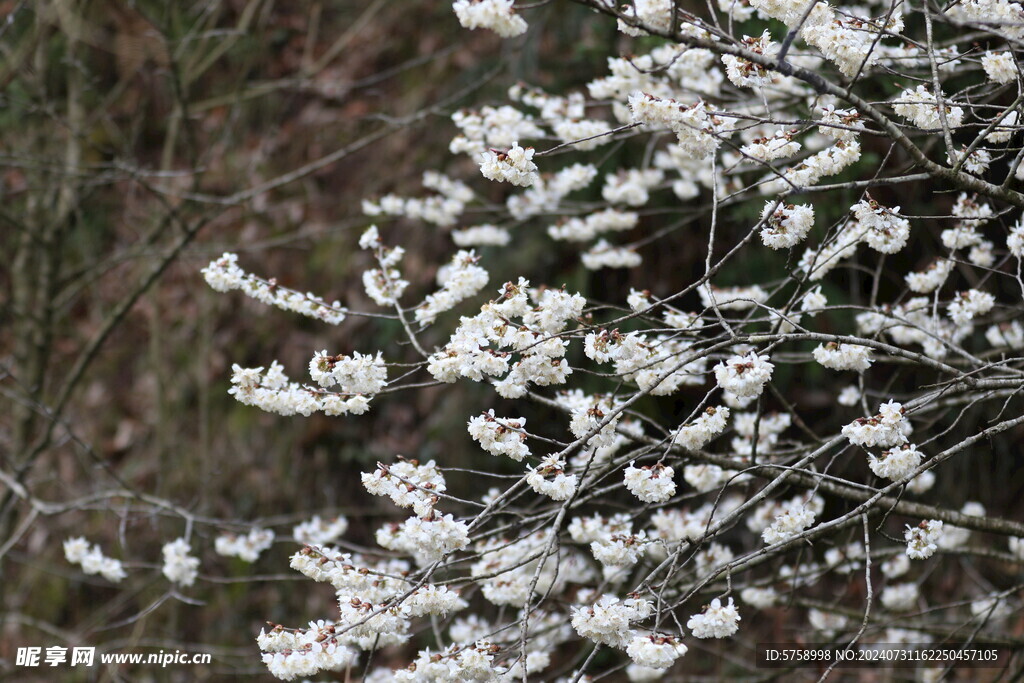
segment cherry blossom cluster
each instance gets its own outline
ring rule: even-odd
[[[308,416],[316,412],[322,412],[328,415],[361,414],[369,410],[369,398],[361,394],[351,395],[336,393],[290,381],[284,373],[281,365],[274,361],[266,371],[262,368],[245,368],[233,364],[232,387],[228,393],[244,404],[282,415],[299,415]],[[378,382],[354,377],[353,382],[364,382],[363,386],[376,386]],[[315,356],[310,365],[319,367],[320,360]],[[325,372],[321,376],[325,378],[330,375]]]
[[[272,546],[275,536],[274,530],[255,528],[245,535],[236,535],[230,534],[218,536],[215,541],[215,549],[218,554],[231,557],[237,557],[247,562],[255,562],[261,553]]]
[[[121,561],[114,558],[106,557],[98,545],[92,545],[83,537],[76,537],[65,540],[63,544],[65,559],[70,563],[80,565],[85,574],[98,574],[107,580],[117,584],[127,576]]]
[[[912,528],[908,526],[905,533],[905,539],[907,544],[906,556],[912,559],[927,559],[937,550],[938,544],[942,537],[943,522],[936,520],[927,520]]]
[[[317,319],[329,324],[338,325],[346,319],[346,311],[338,301],[329,304],[319,297],[310,293],[302,294],[297,291],[280,286],[274,279],[264,280],[243,270],[238,264],[238,255],[231,253],[224,253],[220,258],[212,262],[201,271],[208,285],[217,292],[224,292],[238,290],[262,303]]]
[[[198,569],[200,562],[199,558],[190,554],[191,547],[185,538],[179,538],[164,545],[162,549],[163,560],[162,573],[171,582],[184,586],[189,586],[193,584],[198,575]]]
[[[631,681],[668,679],[689,671],[695,639],[730,639],[749,628],[753,639],[785,611],[814,637],[908,643],[949,626],[933,618],[935,591],[917,564],[942,550],[1019,562],[1024,556],[1020,523],[987,516],[980,503],[966,503],[957,515],[932,490],[959,493],[948,461],[1017,427],[1024,341],[1020,300],[1024,234],[1018,86],[1020,8],[1005,0],[967,0],[936,16],[911,3],[838,6],[801,0],[720,0],[698,17],[671,0],[582,1],[634,50],[611,55],[566,93],[515,83],[504,101],[450,111],[450,153],[464,156],[459,172],[423,174],[423,197],[388,194],[362,203],[369,224],[358,240],[365,294],[406,337],[392,349],[328,353],[336,339],[316,344],[307,385],[289,381],[282,365],[233,369],[229,393],[242,403],[282,415],[359,416],[400,391],[429,390],[429,405],[458,407],[457,455],[425,442],[417,459],[385,456],[359,474],[364,491],[397,507],[343,542],[348,520],[314,518],[293,529],[292,569],[337,591],[330,618],[296,630],[275,625],[257,638],[266,666],[283,680],[366,666],[368,680],[582,680],[621,668]],[[202,271],[209,284],[336,324],[357,313],[246,275],[228,253]],[[543,9],[507,0],[455,0],[453,22],[508,38],[540,31],[523,18]],[[966,619],[1001,615],[1016,603],[979,581],[953,608]],[[165,548],[165,575],[182,586],[195,580],[198,562],[182,539]],[[256,528],[247,536],[221,536],[217,552],[254,560],[275,536]],[[433,285],[422,281],[422,230],[450,244]],[[691,270],[644,281],[644,267],[680,255]],[[1008,542],[979,550],[977,530],[998,530]],[[876,595],[884,625],[854,599]],[[571,256],[571,278],[545,270]],[[838,580],[856,588],[837,600],[828,587]],[[991,426],[970,416],[995,405]],[[487,294],[492,272],[512,278]],[[961,42],[966,28],[978,32],[977,46]],[[377,547],[358,546],[360,535],[372,536]]]
[[[506,38],[517,36],[525,32],[528,26],[525,20],[513,11],[513,0],[456,0],[452,6],[462,26],[469,29],[485,28],[493,31],[499,35]]]
[[[905,411],[902,405],[891,400],[879,406],[879,413],[872,417],[860,418],[842,428],[842,434],[849,439],[852,444],[867,447],[873,447],[877,446],[886,447],[897,446],[907,441],[907,435],[911,430],[910,422],[905,418]]]

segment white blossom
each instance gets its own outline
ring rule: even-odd
[[[183,586],[189,586],[193,584],[198,575],[199,559],[189,554],[191,547],[184,538],[179,538],[174,541],[166,544],[162,547],[163,561],[162,573],[168,580]]]
[[[238,290],[262,303],[317,319],[329,324],[336,325],[344,321],[347,312],[338,301],[329,304],[324,300],[310,293],[302,294],[294,290],[281,286],[273,279],[265,281],[241,269],[237,264],[238,258],[236,254],[225,253],[218,259],[213,261],[201,271],[210,287],[219,292]]]
[[[849,385],[844,387],[837,398],[837,402],[841,405],[846,406],[855,406],[860,401],[861,395],[859,388],[855,385]]]
[[[704,609],[701,613],[691,616],[687,623],[687,627],[695,638],[723,638],[731,636],[738,631],[738,622],[742,619],[733,603],[733,599],[729,598],[727,606],[722,606],[720,598],[715,598]]]
[[[234,363],[231,381],[233,387],[227,392],[241,403],[258,407],[266,411],[286,415],[298,414],[308,416],[315,412],[321,411],[328,415],[363,414],[369,409],[369,399],[362,395],[348,396],[316,389],[291,382],[284,373],[282,368],[275,360],[265,373],[263,368],[243,368]]]
[[[722,60],[726,67],[726,74],[730,81],[738,87],[746,87],[757,88],[771,84],[776,78],[773,72],[766,68],[750,61],[730,54],[722,55]],[[742,42],[744,47],[754,53],[771,57],[777,50],[777,44],[771,40],[771,35],[769,31],[765,30],[760,37],[743,36]]]
[[[730,412],[728,407],[720,406],[716,407],[709,407],[693,421],[682,426],[677,431],[674,438],[675,443],[690,451],[697,451],[725,429]]]
[[[626,647],[632,638],[631,622],[645,619],[653,613],[653,604],[647,600],[636,598],[629,598],[623,601],[612,595],[604,594],[593,605],[572,607],[571,624],[580,636],[597,643],[609,645],[613,647]]]
[[[489,246],[507,246],[511,241],[511,235],[508,230],[489,224],[484,224],[463,229],[452,231],[452,238],[455,244],[460,247]]]
[[[1015,613],[1013,605],[1004,597],[997,595],[992,595],[972,602],[970,607],[972,616],[995,620],[1003,619]]]
[[[968,254],[968,260],[973,264],[982,268],[991,268],[995,263],[994,244],[988,240],[984,240],[973,247]]]
[[[942,535],[937,540],[939,547],[946,549],[955,549],[961,547],[967,543],[972,535],[969,529],[950,524],[947,524]],[[984,506],[980,503],[975,501],[968,501],[960,509],[961,514],[978,517],[984,517],[986,513]]]
[[[471,418],[468,424],[470,436],[492,455],[503,455],[509,457],[517,462],[530,455],[530,450],[526,442],[526,435],[521,431],[525,426],[526,420],[522,417],[513,419],[507,418],[496,418],[492,408],[487,413]]]
[[[871,470],[877,476],[899,482],[920,466],[923,457],[914,444],[905,443],[890,450],[883,451],[879,458],[870,453],[868,463]]]
[[[708,114],[706,104],[701,100],[692,105],[684,105],[671,100],[640,92],[630,96],[629,103],[633,120],[647,124],[670,129],[676,134],[680,152],[683,156],[695,159],[705,159],[715,152],[720,143],[719,137],[724,131],[724,122]]]
[[[112,583],[118,583],[127,576],[121,561],[104,555],[99,545],[90,545],[84,537],[67,538],[63,544],[65,559],[72,564],[79,564],[85,574],[91,575],[98,574]]]
[[[538,493],[549,497],[557,501],[562,501],[570,499],[576,491],[578,484],[578,477],[574,474],[566,474],[564,470],[566,463],[555,455],[549,455],[542,458],[540,465],[536,469],[528,465],[526,481],[531,488]]]
[[[323,641],[318,641],[313,637],[308,637],[297,643],[296,647],[278,651],[265,651],[262,655],[262,661],[273,676],[283,680],[289,680],[314,675],[321,671],[340,671],[351,665],[358,655],[355,651],[338,643],[327,636]]]
[[[665,669],[658,669],[639,665],[631,662],[626,668],[626,673],[628,680],[632,683],[649,683],[663,680],[665,675]]]
[[[354,352],[352,356],[340,355],[332,356],[324,350],[315,354],[309,364],[311,378],[323,387],[339,386],[341,392],[347,394],[374,394],[383,389],[387,382],[387,373],[381,352],[374,356]]]
[[[323,546],[332,543],[342,536],[348,530],[348,521],[346,517],[341,515],[329,520],[324,520],[318,515],[314,515],[311,519],[293,527],[292,534],[295,541],[302,544]]]
[[[717,465],[711,464],[697,464],[684,466],[684,480],[699,492],[704,493],[717,489],[727,480],[736,473],[731,470],[727,470]]]
[[[1012,321],[991,326],[986,331],[986,339],[994,348],[1008,347],[1015,350],[1024,349],[1024,327],[1017,321]]]
[[[479,292],[486,284],[489,276],[486,270],[476,264],[479,259],[474,251],[459,250],[450,263],[439,271],[437,278],[441,289],[427,297],[422,305],[415,310],[416,321],[423,325],[428,325],[434,322],[438,314],[450,309]]]
[[[636,36],[646,35],[648,33],[641,27],[646,27],[658,31],[667,31],[671,29],[674,11],[674,3],[670,0],[636,0],[623,10],[626,15],[640,22],[640,27],[635,27],[620,19],[618,23],[618,29],[627,35]]]
[[[272,545],[275,535],[273,530],[254,528],[244,535],[229,534],[218,536],[215,541],[215,550],[218,554],[231,557],[237,557],[247,562],[255,562],[261,553]]]
[[[760,185],[761,194],[771,194],[791,190],[794,186],[798,188],[812,186],[818,183],[822,178],[838,174],[859,160],[861,156],[861,145],[855,140],[838,140],[834,145],[802,160],[784,171],[782,179],[773,174]]]
[[[618,534],[599,538],[590,543],[590,549],[594,559],[607,568],[626,567],[637,563],[648,550],[648,541],[644,531],[637,534]]]
[[[458,592],[449,589],[445,586],[437,586],[428,584],[413,591],[403,604],[406,610],[407,616],[416,617],[427,615],[446,616],[451,612],[467,608],[468,603],[460,597]]]
[[[812,354],[816,361],[824,367],[836,370],[851,370],[862,372],[870,368],[873,361],[870,347],[851,344],[829,342],[818,346],[813,350]]]
[[[811,608],[808,612],[808,621],[813,628],[819,631],[827,637],[832,637],[847,626],[848,620],[844,615],[826,612],[825,611]]]
[[[908,422],[903,415],[903,409],[901,404],[891,400],[879,406],[879,415],[867,418],[860,418],[842,428],[842,434],[848,438],[852,444],[866,447],[894,447],[907,441],[906,433]]]
[[[1007,247],[1012,254],[1019,259],[1024,258],[1024,218],[1022,216],[1012,228],[1007,239]]]
[[[919,128],[929,130],[940,129],[942,125],[939,112],[939,108],[936,98],[925,85],[920,85],[914,90],[906,89],[895,99],[894,111],[899,115],[911,121]],[[944,114],[947,125],[951,128],[956,128],[960,126],[963,120],[964,113],[962,108],[950,104],[949,100],[945,100]]]
[[[433,510],[428,518],[412,517],[399,525],[387,525],[376,532],[376,541],[386,549],[400,551],[413,555],[421,567],[442,559],[450,553],[464,548],[469,544],[468,526],[463,522],[455,520],[451,514],[441,514]]]
[[[911,273],[905,276],[905,280],[910,290],[919,293],[931,293],[943,285],[956,264],[951,259],[938,259],[928,266],[924,271]]]
[[[1002,52],[988,52],[982,56],[981,62],[984,70],[989,79],[996,83],[1003,84],[1016,80],[1017,76],[1017,68],[1011,51],[1004,51]]]
[[[886,586],[881,592],[880,601],[885,608],[894,611],[906,611],[912,609],[919,597],[919,589],[916,583],[903,583]]]
[[[715,306],[722,310],[745,310],[765,301],[768,295],[758,284],[748,287],[719,288],[711,286],[698,288],[698,293],[704,306],[708,308]]]
[[[686,654],[688,648],[677,639],[671,636],[662,636],[653,634],[648,636],[635,636],[626,647],[626,653],[635,664],[657,669],[664,669],[669,667],[680,657]]]
[[[774,367],[767,355],[759,355],[753,351],[744,356],[734,356],[718,364],[715,368],[715,376],[719,387],[741,397],[759,395],[763,390],[764,384],[770,380]]]
[[[572,241],[587,241],[605,232],[630,230],[637,225],[639,218],[637,213],[610,208],[590,214],[583,218],[575,217],[561,222],[548,228],[548,233],[553,239]]]
[[[835,105],[826,105],[823,110],[818,129],[819,133],[841,140],[856,140],[859,131],[864,130],[864,125],[858,112],[853,109],[835,109]]]
[[[904,575],[909,571],[911,565],[909,556],[906,553],[893,556],[881,564],[881,572],[889,579],[894,579]]]
[[[507,38],[518,36],[526,31],[528,26],[525,20],[514,12],[513,6],[514,0],[454,0],[453,9],[461,25],[469,29],[485,28],[493,31],[502,37]]]
[[[906,489],[909,493],[917,495],[923,494],[932,488],[936,480],[936,476],[933,470],[927,470],[912,478],[906,485]]]
[[[509,149],[504,151],[491,149],[480,153],[479,159],[480,169],[483,176],[490,180],[509,183],[513,185],[525,187],[532,185],[538,178],[536,164],[532,161],[535,150],[529,147],[524,149],[516,142]]]
[[[828,304],[828,300],[821,290],[821,286],[819,285],[810,289],[802,298],[800,302],[800,310],[805,313],[809,314],[810,317],[815,317],[821,309],[825,308]]]
[[[793,156],[801,150],[801,143],[792,140],[792,133],[788,131],[779,131],[774,136],[757,138],[741,147],[741,152],[752,159],[763,162],[768,162]],[[726,2],[731,0],[721,0]]]
[[[446,481],[433,460],[421,465],[417,460],[401,460],[390,465],[379,464],[372,473],[363,473],[359,476],[364,487],[371,495],[387,496],[399,507],[412,508],[416,514],[422,517],[429,517],[432,513],[438,495],[447,490]]]
[[[759,609],[764,609],[774,605],[779,601],[779,596],[775,590],[769,587],[765,588],[749,587],[741,591],[740,596],[743,601]]]
[[[606,414],[600,405],[593,405],[586,408],[579,408],[572,411],[572,418],[570,424],[570,430],[575,437],[582,439],[590,433],[596,431],[587,441],[588,446],[592,448],[598,448],[610,445],[615,437],[615,427],[621,415],[618,411],[603,427],[597,427],[606,421]]]
[[[889,254],[898,253],[907,243],[910,233],[908,220],[897,215],[900,207],[898,206],[891,209],[881,206],[872,200],[862,201],[855,205],[852,210],[857,219],[859,227],[864,231],[862,239],[873,249],[882,253]]]
[[[951,319],[958,325],[969,325],[977,317],[991,311],[995,304],[995,298],[992,294],[975,289],[971,289],[957,294],[949,306],[948,312]]]
[[[787,505],[780,514],[776,516],[774,522],[762,531],[762,537],[765,543],[771,545],[788,540],[811,526],[815,519],[815,512],[811,507],[802,505]]]
[[[581,259],[584,266],[591,270],[598,270],[602,268],[632,268],[640,265],[642,260],[639,254],[628,248],[614,247],[603,239],[582,255]]]
[[[927,559],[937,550],[939,541],[943,534],[943,522],[936,520],[926,520],[916,527],[907,526],[904,537],[907,544],[906,555],[911,559]]]
[[[776,203],[768,202],[762,214],[762,220],[766,222],[761,231],[760,235],[764,245],[774,249],[791,248],[804,239],[813,226],[814,216],[813,208],[807,205],[780,204],[772,211]]]
[[[1003,117],[1001,112],[995,116],[1001,119],[994,130],[985,136],[986,141],[996,144],[1005,143],[1011,140],[1018,130],[1017,124],[1019,116],[1018,111],[1010,111]]]
[[[664,502],[673,496],[677,488],[673,480],[674,472],[672,468],[659,464],[635,468],[631,462],[625,471],[625,485],[628,490],[641,501],[647,503]]]
[[[659,169],[624,169],[615,174],[607,174],[602,191],[602,197],[611,204],[625,204],[631,206],[642,206],[648,202],[650,196],[649,192],[661,182],[664,176],[663,172]]]

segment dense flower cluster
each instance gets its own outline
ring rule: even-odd
[[[531,451],[526,443],[526,434],[523,430],[526,422],[525,418],[509,419],[495,417],[493,408],[486,413],[472,418],[469,422],[469,435],[486,450],[494,455],[505,455],[520,463]]]
[[[920,466],[922,459],[922,455],[914,444],[905,443],[890,450],[883,451],[879,458],[869,453],[869,467],[877,476],[895,481],[899,481],[905,478]]]
[[[224,253],[220,258],[212,262],[201,271],[208,285],[217,292],[225,292],[237,289],[260,302],[317,319],[327,323],[337,325],[346,319],[346,311],[338,301],[329,304],[322,299],[310,293],[304,294],[281,286],[274,279],[263,280],[254,275],[247,273],[237,264],[238,258],[236,254]]]
[[[858,222],[858,228],[863,230],[863,240],[873,249],[882,253],[889,254],[895,253],[903,249],[909,239],[910,233],[908,220],[898,215],[899,207],[889,209],[871,200],[858,202],[853,208],[853,213]]]
[[[790,504],[784,506],[783,510],[776,516],[775,521],[762,532],[763,541],[769,545],[788,540],[812,525],[815,518],[815,512],[810,506],[798,504]]]
[[[815,360],[825,367],[836,370],[854,370],[860,372],[864,371],[871,367],[872,361],[871,349],[863,346],[831,342],[814,348],[813,355]]]
[[[478,258],[475,252],[462,250],[456,253],[449,264],[438,271],[437,282],[441,289],[427,296],[422,305],[416,308],[415,315],[417,322],[426,325],[432,323],[440,313],[450,310],[463,301],[477,294],[487,283],[489,277],[487,271],[477,265]]]
[[[717,407],[709,407],[693,421],[682,426],[676,431],[674,439],[676,443],[688,450],[697,451],[725,429],[730,412],[728,407],[721,406]]]
[[[326,545],[338,540],[347,530],[349,525],[346,517],[338,516],[329,520],[324,520],[318,515],[314,515],[311,519],[295,526],[292,531],[292,536],[295,541],[301,544],[316,545]]]
[[[513,185],[522,186],[530,186],[537,180],[537,166],[532,160],[534,153],[534,148],[523,148],[514,143],[511,148],[505,151],[491,150],[481,153],[480,160],[480,169],[483,176],[490,180],[507,182]]]
[[[654,606],[650,601],[632,598],[621,600],[614,595],[602,595],[593,605],[572,607],[571,625],[579,635],[591,641],[619,648],[627,647],[632,639],[633,632],[630,627],[631,622],[645,619],[653,613]]]
[[[247,562],[255,562],[261,553],[271,547],[275,538],[275,534],[272,530],[255,528],[245,535],[234,535],[230,534],[217,537],[215,544],[215,550],[218,554],[230,557],[237,557]]]
[[[650,636],[635,636],[626,648],[627,655],[638,665],[655,669],[667,669],[680,657],[686,654],[688,648],[674,637],[668,636],[648,635]]]
[[[602,62],[600,73],[574,91],[554,93],[521,82],[508,89],[506,101],[450,112],[452,151],[476,179],[463,181],[434,170],[423,175],[423,197],[388,194],[361,203],[370,225],[358,240],[365,293],[404,339],[396,350],[313,354],[308,385],[290,381],[281,365],[233,368],[230,393],[240,402],[283,415],[360,415],[400,390],[473,382],[457,399],[485,401],[461,411],[466,428],[443,437],[466,440],[465,459],[424,443],[423,461],[396,456],[361,472],[362,488],[407,512],[375,526],[376,551],[343,540],[347,519],[313,519],[294,528],[293,569],[337,591],[336,618],[293,630],[275,625],[257,639],[270,673],[286,680],[354,667],[384,647],[407,658],[394,670],[366,663],[367,681],[586,679],[608,661],[632,681],[668,679],[689,666],[687,638],[730,638],[741,629],[737,598],[757,611],[790,604],[830,578],[854,585],[882,571],[877,595],[886,628],[868,611],[858,639],[899,642],[948,627],[933,618],[932,591],[914,563],[942,549],[971,554],[970,529],[932,519],[898,532],[905,521],[944,516],[928,495],[958,451],[954,437],[984,400],[1000,400],[999,429],[1014,427],[1024,333],[1019,317],[1019,266],[1024,253],[1018,113],[1009,108],[1017,78],[1020,8],[1007,0],[967,0],[923,19],[911,5],[835,6],[803,0],[719,0],[704,19],[668,0],[584,1],[637,48]],[[357,313],[246,274],[227,253],[202,271],[214,290],[242,290],[265,303],[336,324]],[[506,0],[455,0],[451,7],[460,25],[512,38],[531,30],[522,16],[542,8]],[[833,609],[809,598],[799,611],[816,638],[853,637],[864,609]],[[454,248],[422,301],[407,298],[424,284],[426,255],[405,222],[435,233]],[[253,562],[276,538],[269,528],[217,538],[216,552]],[[195,581],[199,563],[181,538],[164,548],[166,576],[182,586]],[[986,587],[950,608],[998,620],[1009,603]],[[67,557],[94,574],[106,559],[80,538],[65,543]],[[864,508],[883,498],[886,512],[859,537]],[[576,655],[580,670],[555,673],[556,648]],[[733,32],[733,21],[778,23],[752,37]],[[967,53],[957,37],[965,26],[988,37]],[[883,101],[861,99],[871,78],[887,80]],[[491,272],[513,277],[484,298]],[[1013,536],[1003,557],[1024,557],[1024,542]],[[681,253],[690,270],[677,274],[663,265]],[[961,508],[968,518],[986,514],[978,503]],[[432,433],[454,423],[439,419],[422,427]],[[593,644],[616,651],[578,657]],[[644,265],[666,277],[642,282]],[[452,405],[430,392],[430,405]]]
[[[733,603],[733,599],[729,598],[727,605],[723,606],[719,598],[715,598],[704,609],[701,613],[691,616],[687,623],[687,627],[691,630],[693,636],[697,638],[726,638],[736,633],[739,627],[738,623],[741,619],[737,609]]]
[[[752,351],[744,356],[734,356],[718,364],[715,368],[715,376],[719,387],[739,397],[747,397],[758,396],[763,390],[764,384],[770,380],[774,367],[767,355],[759,355]]]
[[[905,533],[905,539],[907,544],[906,555],[912,559],[925,559],[931,556],[938,548],[938,544],[942,538],[943,522],[936,520],[923,521],[919,526],[912,528],[908,526]]]
[[[848,438],[852,444],[868,447],[892,447],[906,442],[910,426],[909,421],[905,419],[903,405],[891,400],[879,406],[879,413],[873,417],[867,418],[859,418],[855,421],[843,427],[842,434]]]
[[[811,206],[789,204],[785,205],[768,202],[761,217],[766,226],[761,230],[760,236],[765,245],[775,249],[790,248],[802,241],[810,231],[814,223],[814,212]]]
[[[945,127],[958,128],[963,121],[964,113],[962,108],[945,104],[939,105],[936,97],[928,89],[926,85],[920,85],[914,90],[905,90],[895,101],[894,109],[897,114],[909,120],[921,129],[939,129]]]
[[[241,403],[258,407],[266,411],[286,415],[298,414],[308,416],[315,412],[321,411],[328,415],[361,414],[369,410],[369,398],[361,394],[349,395],[324,391],[290,381],[279,364],[275,360],[265,373],[263,368],[244,368],[233,364],[232,387],[228,392]],[[356,377],[354,381],[367,386],[365,377]],[[378,382],[370,378],[369,385],[377,386]],[[319,365],[320,360],[315,357],[311,363]],[[382,367],[375,369],[378,379]]]
[[[506,38],[517,36],[525,32],[528,26],[525,20],[513,11],[513,0],[454,0],[453,9],[461,25],[468,29],[485,28],[493,31],[499,35]]]
[[[341,394],[375,394],[386,386],[387,374],[382,355],[379,351],[376,357],[355,352],[352,357],[341,355],[331,356],[325,350],[315,354],[309,364],[311,378],[323,387],[338,386]]]
[[[179,538],[167,544],[162,547],[163,561],[162,573],[166,578],[174,583],[184,586],[189,586],[193,584],[198,575],[198,569],[200,561],[197,557],[190,555],[191,548],[188,542],[183,538]]]
[[[676,488],[673,478],[674,472],[672,468],[659,464],[637,468],[632,463],[625,469],[625,487],[640,500],[647,503],[664,502],[674,495]]]
[[[63,546],[65,559],[72,564],[79,564],[85,574],[97,574],[114,583],[118,583],[127,576],[121,561],[113,558],[106,557],[98,545],[92,545],[83,537],[65,539]]]
[[[537,468],[527,467],[526,483],[537,493],[551,498],[557,501],[565,501],[572,497],[577,489],[579,480],[575,474],[566,474],[565,469],[566,463],[555,455],[548,455],[543,458]]]
[[[437,494],[444,492],[447,487],[443,476],[432,460],[422,465],[417,460],[408,461],[403,459],[389,466],[378,463],[377,469],[371,473],[362,473],[361,480],[363,485],[370,494],[389,497],[395,505],[405,508],[413,508],[416,514],[422,517],[429,517],[437,500]]]

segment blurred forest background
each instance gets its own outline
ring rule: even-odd
[[[502,201],[506,189],[480,181],[476,165],[448,154],[453,110],[503,101],[508,87],[521,80],[557,93],[579,88],[605,71],[605,58],[631,49],[609,20],[587,21],[587,10],[557,2],[530,13],[532,32],[515,44],[459,28],[448,0],[196,0],[3,0],[0,4],[0,392],[0,451],[9,480],[0,486],[0,676],[19,681],[13,651],[23,645],[94,645],[104,651],[156,648],[212,652],[213,664],[156,676],[266,675],[252,639],[267,620],[295,625],[333,615],[331,590],[288,570],[288,530],[313,514],[347,514],[352,522],[346,541],[371,546],[375,525],[404,515],[362,491],[358,473],[400,454],[458,467],[483,456],[465,433],[465,420],[487,408],[518,414],[482,386],[435,388],[377,399],[363,418],[279,417],[239,405],[228,394],[231,363],[264,367],[277,358],[299,380],[313,352],[387,351],[388,361],[404,360],[397,323],[353,317],[334,329],[207,288],[198,270],[226,250],[239,252],[243,268],[359,310],[375,310],[361,287],[360,273],[371,264],[355,243],[369,221],[359,211],[362,197],[419,193],[421,172],[436,169],[467,180],[487,200]],[[700,218],[643,253],[640,272],[584,272],[574,249],[548,241],[537,221],[536,237],[484,255],[493,290],[517,275],[621,304],[631,285],[664,295],[681,289],[704,264],[706,219]],[[963,476],[939,479],[956,506],[978,493],[1004,516],[1021,518],[1022,469],[1010,438],[955,465]],[[445,230],[405,220],[380,225],[388,241],[407,247],[404,271],[419,296],[431,291],[434,269],[454,251]],[[173,595],[160,572],[160,545],[184,533],[183,509],[195,518],[192,547],[203,560],[197,585]],[[213,554],[213,539],[235,521],[276,527],[280,541],[253,565]],[[119,586],[83,574],[63,559],[61,542],[80,534],[126,562],[130,577]],[[814,381],[821,367],[782,366],[777,379],[791,401],[833,423],[834,387]],[[705,390],[693,389],[643,407],[656,419],[675,425]],[[761,252],[721,278],[720,285],[770,267],[785,275],[785,257]],[[602,148],[602,171],[640,162],[634,149]],[[899,198],[879,192],[877,200],[914,214],[912,186]],[[898,292],[902,273],[929,260],[908,254],[888,285]],[[870,292],[825,290],[834,303],[864,301]],[[428,345],[442,344],[462,308],[438,325]],[[701,196],[689,209],[665,192],[665,207],[697,213],[711,198]],[[947,213],[955,197],[935,196],[925,213]],[[479,484],[450,475],[449,489],[468,491]],[[856,199],[852,196],[818,220],[833,221]],[[405,653],[383,653],[376,663],[406,664]],[[12,490],[15,482],[46,506],[33,506]],[[723,225],[726,244],[750,227]],[[885,154],[885,147],[865,153],[865,165]],[[759,201],[748,210],[752,225],[763,207]],[[110,670],[107,680],[136,676]],[[967,413],[963,425],[988,418]]]

